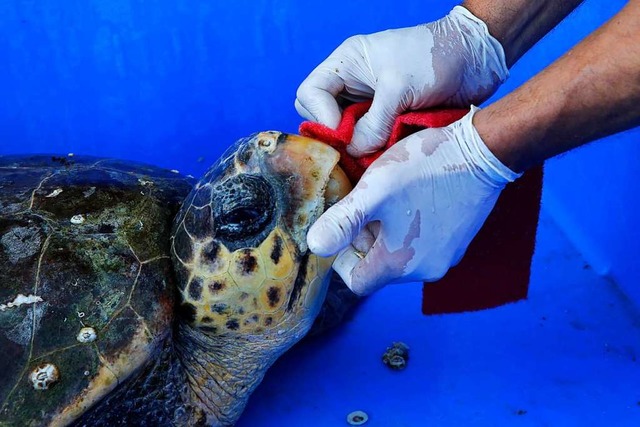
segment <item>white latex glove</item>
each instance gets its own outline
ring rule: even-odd
[[[384,146],[396,117],[404,111],[435,106],[450,106],[467,107],[471,104],[479,104],[493,94],[508,75],[504,52],[500,43],[489,34],[485,24],[462,6],[456,6],[446,17],[424,25],[351,37],[342,44],[305,79],[298,89],[295,106],[299,114],[309,120],[318,122],[335,129],[341,119],[341,111],[336,98],[341,97],[355,102],[373,98],[371,109],[355,126],[353,137],[348,149],[350,155],[359,156],[374,152]]]
[[[324,257],[340,252],[333,265],[348,286],[357,294],[368,294],[391,282],[433,281],[442,277],[450,267],[458,263],[472,239],[479,230],[492,209],[504,185],[520,176],[502,164],[485,145],[471,122],[477,108],[473,107],[471,111],[460,120],[447,127],[423,130],[400,141],[390,148],[372,164],[349,195],[325,212],[310,229],[307,239],[311,251]]]

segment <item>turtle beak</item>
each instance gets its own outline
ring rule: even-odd
[[[269,132],[265,133],[275,139],[276,145],[270,155],[266,157],[266,162],[275,173],[288,177],[289,191],[291,198],[291,209],[285,219],[293,233],[301,251],[305,253],[307,249],[306,234],[309,228],[328,207],[343,197],[352,189],[348,179],[338,164],[341,155],[334,149],[328,145],[313,139],[296,135]]]

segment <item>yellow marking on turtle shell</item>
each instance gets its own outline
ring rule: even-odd
[[[114,374],[121,380],[126,378],[136,369],[148,360],[154,350],[165,337],[160,335],[151,340],[143,324],[140,324],[140,327],[136,330],[135,335],[131,337],[130,344],[127,348],[117,354],[115,358],[106,359],[105,362]]]
[[[66,426],[78,418],[101,399],[112,391],[118,384],[118,379],[108,367],[103,365],[99,369],[93,378],[84,389],[78,395],[75,400],[68,405],[63,410],[53,417],[49,427],[59,427]]]
[[[112,391],[119,383],[125,380],[143,364],[150,359],[161,341],[165,339],[165,336],[158,336],[154,340],[150,340],[143,325],[140,326],[130,340],[130,345],[124,349],[114,358],[108,360],[104,357],[99,358],[103,364],[88,385],[80,392],[75,400],[54,417],[51,426],[65,426],[69,424],[97,402]],[[78,371],[77,375],[83,375],[82,371]]]

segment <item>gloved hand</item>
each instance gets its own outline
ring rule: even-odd
[[[450,267],[459,262],[469,244],[488,216],[505,184],[520,176],[502,164],[485,145],[471,122],[477,107],[472,107],[471,111],[461,119],[447,127],[428,129],[415,133],[392,146],[372,164],[349,195],[329,209],[313,224],[306,238],[311,251],[324,257],[340,252],[332,265],[348,286],[357,294],[368,294],[391,282],[433,281],[442,277]]]
[[[295,106],[299,114],[309,120],[319,122],[335,130],[341,118],[341,111],[336,98],[340,97],[355,102],[373,98],[371,109],[356,125],[348,150],[351,155],[360,156],[374,152],[383,147],[390,134],[395,118],[405,110],[439,106],[467,107],[471,104],[479,104],[493,94],[508,75],[504,52],[500,43],[489,34],[485,24],[462,6],[456,6],[446,17],[425,25],[351,37],[342,44],[305,79],[298,89]]]

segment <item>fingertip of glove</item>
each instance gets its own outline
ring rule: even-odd
[[[351,142],[347,147],[347,152],[354,157],[360,157],[374,153],[383,148],[385,144],[385,140],[380,136],[367,130],[362,129],[363,126],[358,123],[354,129]]]
[[[337,244],[327,237],[331,235],[331,230],[328,230],[326,226],[319,220],[309,230],[307,234],[307,245],[310,251],[316,255],[323,257],[333,256],[340,249],[333,249]]]
[[[294,106],[298,114],[302,117],[307,120],[316,122],[317,120],[315,116],[304,107],[297,97],[294,102]]]
[[[341,113],[337,104],[334,99],[316,103],[314,106],[304,104],[297,98],[294,103],[295,108],[299,115],[308,120],[319,123],[334,130],[337,129],[341,119]]]

